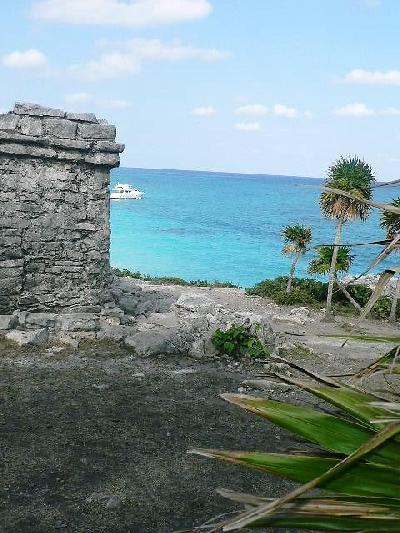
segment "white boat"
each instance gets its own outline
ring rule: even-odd
[[[112,200],[127,199],[132,199],[137,200],[142,199],[144,193],[128,184],[117,183],[114,188],[110,193],[110,197]]]

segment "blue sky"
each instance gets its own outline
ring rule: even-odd
[[[400,2],[393,0],[15,0],[1,3],[2,37],[0,48],[0,109],[9,110],[15,101],[28,101],[78,111],[92,111],[118,125],[118,139],[127,145],[121,163],[127,167],[172,168],[297,175],[321,177],[330,163],[341,154],[358,154],[370,162],[380,180],[399,178],[400,161]]]

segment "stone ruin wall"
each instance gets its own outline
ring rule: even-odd
[[[115,127],[98,119],[92,114],[76,114],[29,104],[17,104],[12,111],[0,116],[0,315],[23,310],[34,312],[97,311],[109,298],[107,289],[110,279],[109,250],[110,235],[109,216],[109,185],[110,169],[119,165],[119,154],[125,146],[115,143]]]

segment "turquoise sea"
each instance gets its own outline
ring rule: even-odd
[[[308,178],[266,175],[250,175],[174,170],[156,170],[120,168],[113,171],[111,185],[117,182],[128,183],[145,192],[145,197],[139,201],[127,200],[111,201],[111,262],[113,267],[124,268],[156,276],[175,276],[190,280],[198,279],[230,281],[245,287],[264,279],[286,274],[290,266],[290,259],[282,255],[281,229],[286,224],[300,222],[313,227],[315,244],[333,242],[334,225],[321,217],[318,204],[321,180]],[[344,230],[344,242],[382,239],[384,236],[378,225],[378,215],[375,211],[367,222],[347,224]],[[360,273],[380,247],[372,246],[353,248],[357,256],[351,272]],[[376,198],[382,200],[398,195],[399,188],[379,189]],[[298,274],[304,277],[311,254],[299,263]]]

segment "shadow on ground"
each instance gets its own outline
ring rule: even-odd
[[[232,508],[212,492],[220,486],[274,497],[288,489],[289,484],[281,480],[187,454],[187,450],[194,446],[239,449],[282,450],[294,444],[284,432],[223,402],[218,396],[221,392],[236,391],[242,379],[249,377],[247,373],[231,372],[216,362],[196,363],[192,360],[139,360],[118,348],[103,346],[80,352],[18,352],[4,344],[0,349],[1,385],[1,451],[6,464],[1,477],[1,531],[7,533],[37,532],[48,533],[58,531],[86,533],[170,532],[202,523],[209,518]]]

